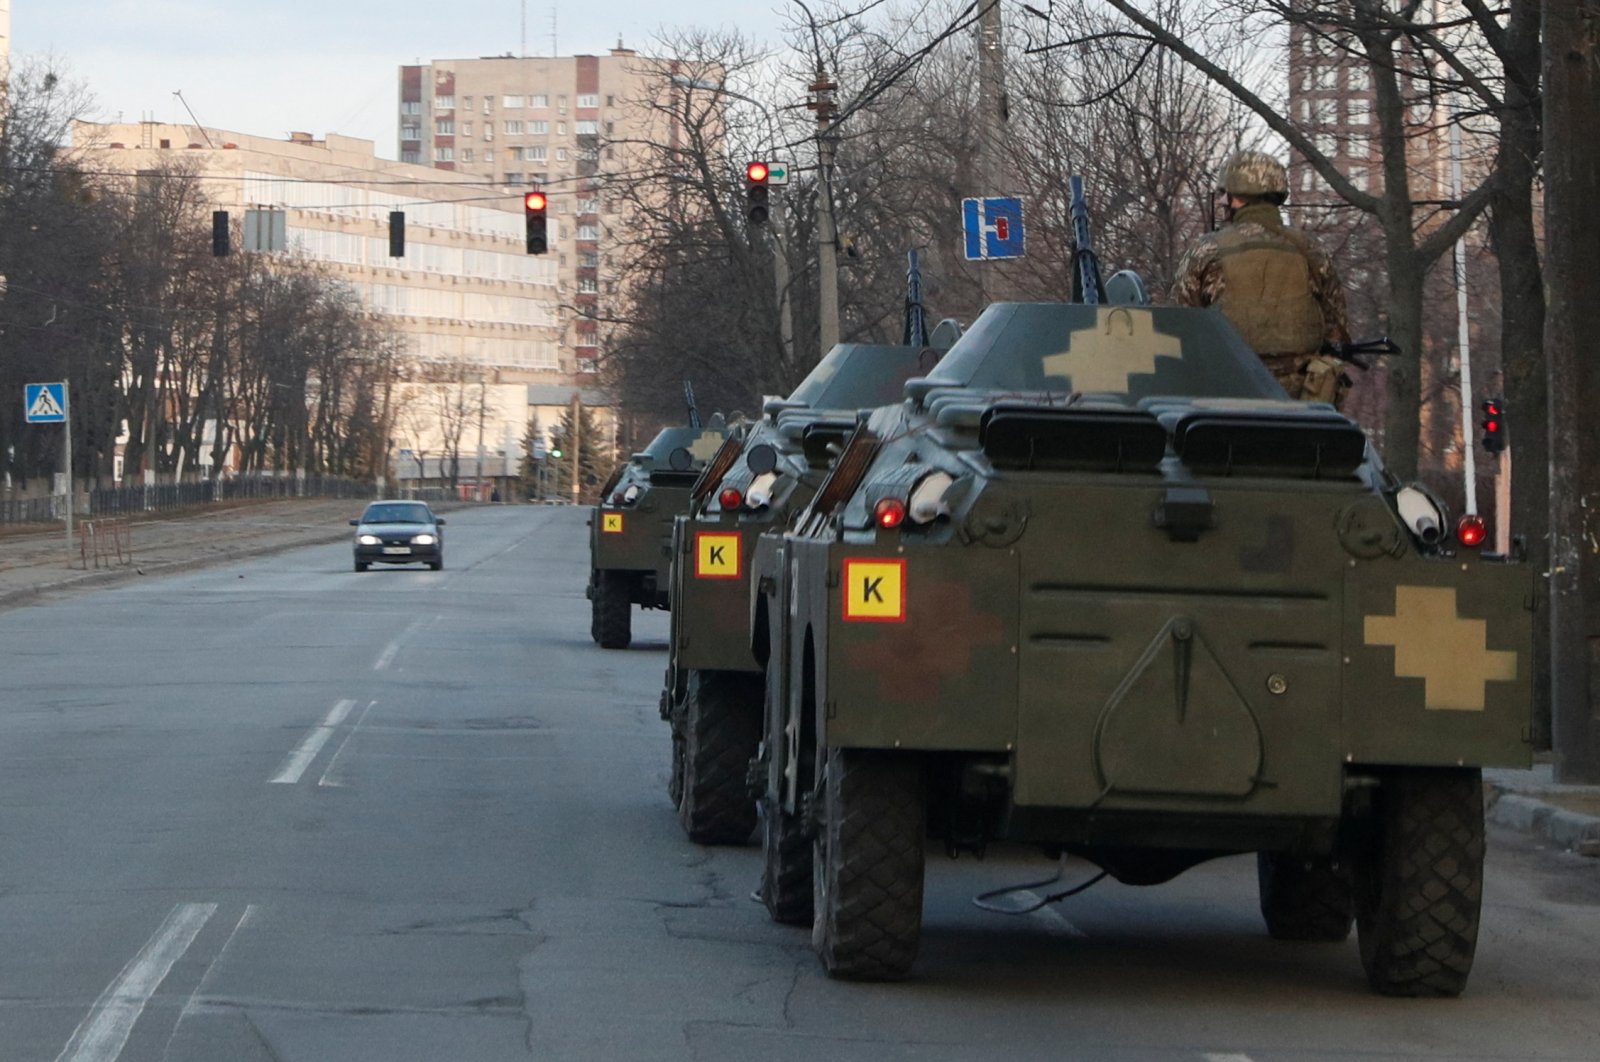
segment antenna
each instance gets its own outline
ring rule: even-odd
[[[211,141],[208,133],[203,125],[193,111],[182,94],[181,90],[175,90],[173,93],[183,105],[185,109],[201,133],[206,142],[208,147],[216,147]]]
[[[556,6],[552,5],[550,17],[551,43],[551,56],[554,57],[558,55],[558,11]]]
[[[522,0],[521,5],[521,25],[518,58],[526,58],[527,54],[526,40],[527,36],[527,4],[526,0]]]

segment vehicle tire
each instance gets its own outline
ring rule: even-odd
[[[799,816],[785,812],[777,802],[767,799],[761,804],[762,820],[763,872],[759,894],[772,920],[781,924],[804,925],[813,923],[813,842]]]
[[[596,640],[603,649],[626,649],[631,642],[631,604],[628,593],[627,577],[620,572],[598,571],[595,577],[594,603]]]
[[[434,571],[440,571],[443,567],[443,562],[442,558],[440,558],[429,562],[429,568]]]
[[[1471,970],[1478,935],[1485,839],[1481,773],[1477,768],[1409,768],[1385,777],[1376,792],[1370,832],[1357,867],[1356,910],[1360,956],[1372,989],[1381,994],[1395,996],[1457,996],[1464,990]]]
[[[920,944],[924,876],[925,794],[920,764],[913,758],[877,751],[829,749],[825,756],[822,815],[814,845],[814,897],[813,946],[830,977],[858,980],[895,980],[907,977]]]
[[[683,709],[683,743],[681,794],[678,802],[679,818],[687,837],[699,844],[742,844],[748,841],[756,825],[757,807],[748,787],[749,766],[758,751],[761,727],[761,677],[750,673],[709,670],[689,670]]]
[[[1289,853],[1261,852],[1257,854],[1261,911],[1271,937],[1280,941],[1339,942],[1348,939],[1354,920],[1353,877],[1346,862],[1337,861],[1331,856],[1311,857]]]
[[[354,571],[357,573],[361,573],[367,571],[369,566],[367,562],[355,561],[354,564]]]
[[[675,809],[679,808],[682,799],[684,775],[684,742],[675,730],[671,737],[672,745],[671,771],[669,778],[668,794],[672,805]]]

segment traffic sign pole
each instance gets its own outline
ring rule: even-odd
[[[64,381],[62,387],[65,441],[64,445],[66,469],[66,505],[65,526],[69,565],[71,556],[74,512],[74,491],[71,419],[69,385]]]

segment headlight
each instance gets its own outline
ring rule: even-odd
[[[362,545],[378,545],[381,541],[378,536],[370,534],[362,534],[358,536],[358,543]]]
[[[430,545],[436,543],[436,535],[424,533],[413,537],[412,543],[416,545]]]

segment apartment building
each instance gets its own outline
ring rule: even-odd
[[[608,268],[601,240],[608,218],[605,178],[630,171],[628,141],[643,139],[650,121],[647,108],[638,105],[662,75],[662,67],[619,45],[605,56],[515,57],[440,60],[400,68],[398,128],[401,160],[452,172],[517,195],[535,186],[549,193],[550,255],[568,317],[563,323],[573,362],[562,366],[589,380],[599,367],[599,319],[605,297],[617,293],[620,269]]]
[[[522,201],[516,192],[491,190],[473,176],[377,158],[371,141],[331,134],[323,138],[296,132],[285,140],[193,126],[148,122],[111,124],[75,123],[73,145],[100,170],[136,177],[140,172],[182,167],[198,175],[198,183],[215,208],[235,212],[269,209],[283,212],[286,251],[311,257],[353,288],[372,311],[390,320],[401,337],[410,363],[411,389],[429,393],[425,405],[438,407],[437,425],[418,413],[401,444],[439,451],[452,431],[462,452],[476,454],[479,440],[490,455],[520,441],[530,412],[526,397],[530,386],[577,390],[556,259],[526,254]],[[389,256],[389,216],[393,210],[405,213],[405,255]],[[469,432],[451,424],[468,406],[474,411]]]

